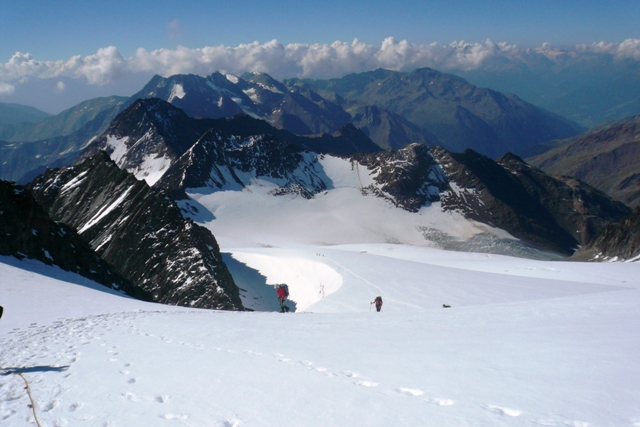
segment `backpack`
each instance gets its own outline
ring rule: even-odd
[[[289,294],[288,285],[284,284],[282,285],[280,285],[284,288],[285,292],[285,297],[289,298]]]

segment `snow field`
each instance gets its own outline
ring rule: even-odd
[[[256,268],[269,264],[268,258],[291,265],[288,279],[305,270],[310,259],[329,268],[334,256],[343,267],[331,267],[344,281],[335,292],[306,308],[314,313],[222,313],[149,304],[94,289],[76,277],[74,284],[65,281],[75,276],[35,262],[1,259],[0,300],[7,310],[0,324],[0,365],[4,368],[22,368],[31,384],[40,418],[44,425],[318,426],[391,425],[416,426],[635,426],[640,420],[636,399],[640,390],[640,373],[635,368],[640,348],[636,330],[640,322],[637,265],[618,263],[585,265],[607,280],[589,284],[568,280],[560,281],[505,274],[500,269],[518,264],[524,274],[549,274],[543,267],[559,269],[565,278],[580,277],[583,264],[539,262],[501,257],[493,273],[426,264],[438,259],[436,249],[399,247],[412,260],[376,255],[398,245],[365,245],[355,252],[350,248],[297,248],[299,263],[292,256],[293,249],[257,248],[232,253]],[[28,426],[30,417],[20,377],[0,375],[0,418],[3,426]],[[388,263],[396,263],[395,271],[411,276],[431,273],[421,286],[377,279]],[[386,300],[382,313],[367,313],[372,296],[366,280],[379,286]],[[451,253],[442,255],[442,261],[461,262],[471,254]],[[451,309],[440,308],[445,289],[452,288]],[[480,288],[493,284],[486,297]]]

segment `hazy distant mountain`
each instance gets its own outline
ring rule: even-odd
[[[640,62],[634,59],[617,59],[610,55],[584,53],[576,55],[559,51],[538,49],[525,51],[514,57],[497,56],[484,61],[480,67],[474,70],[457,70],[452,73],[463,77],[475,85],[491,88],[503,92],[513,93],[525,100],[588,127],[607,121],[619,119],[640,113]]]
[[[360,129],[375,142],[382,147],[388,149],[400,149],[411,143],[418,143],[430,146],[439,145],[443,145],[433,134],[417,125],[414,124],[399,115],[375,106],[358,106],[347,110],[352,116],[352,124]]]
[[[80,130],[89,122],[98,119],[102,120],[101,127],[106,128],[110,122],[121,110],[127,98],[112,96],[113,97],[97,98],[85,101],[54,116],[49,115],[45,118],[35,123],[23,123],[4,125],[0,126],[0,140],[12,142],[32,142],[68,135]]]
[[[12,103],[6,103],[0,102],[0,125],[21,123],[24,122],[37,122],[45,118],[50,116],[50,114],[37,109],[33,107]]]
[[[459,151],[470,148],[494,158],[509,151],[516,152],[545,141],[573,136],[579,132],[580,126],[555,114],[528,103],[515,96],[473,86],[462,78],[425,68],[409,72],[398,72],[380,69],[375,71],[348,75],[342,78],[326,80],[294,79],[285,81],[288,87],[304,87],[313,89],[326,98],[331,98],[333,93],[345,99],[346,105],[373,105],[397,114],[434,135],[448,150]]]
[[[529,158],[528,161],[552,175],[566,175],[578,178],[590,184],[615,199],[623,202],[630,206],[640,206],[640,116],[633,116],[622,120],[614,121],[597,126],[585,133],[570,139],[555,142],[558,147],[539,155]]]

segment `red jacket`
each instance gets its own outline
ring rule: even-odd
[[[279,298],[286,298],[286,292],[284,288],[283,287],[279,287],[277,290],[278,299]]]

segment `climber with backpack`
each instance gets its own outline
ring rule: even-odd
[[[276,291],[277,291],[278,300],[280,304],[281,311],[282,313],[290,311],[289,310],[289,309],[285,304],[285,302],[289,295],[288,288],[289,287],[285,284],[281,284],[283,285],[277,285]]]
[[[377,296],[374,301],[370,303],[370,305],[371,307],[371,304],[375,304],[375,305],[377,312],[380,312],[382,308],[383,303],[382,298],[381,296]]]

